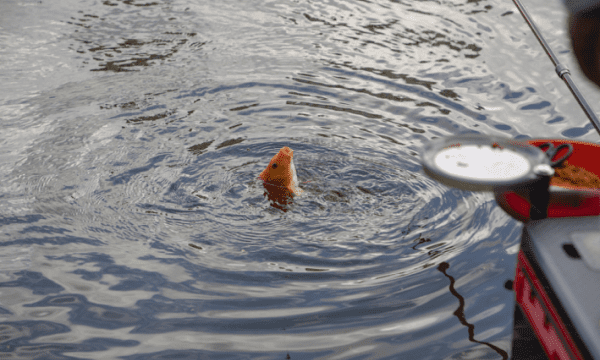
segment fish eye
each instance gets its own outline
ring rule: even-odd
[[[276,169],[278,165],[275,163],[272,165],[273,170],[274,169]]]

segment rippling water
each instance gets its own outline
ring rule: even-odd
[[[450,134],[475,132],[513,137],[570,137],[594,142],[597,137],[511,2],[459,0],[437,1],[221,1],[141,0],[63,1],[3,0],[0,4],[0,114],[2,121],[0,223],[0,352],[11,358],[68,359],[238,358],[275,359],[506,359],[511,349],[513,295],[503,284],[512,277],[521,226],[501,211],[490,194],[455,191],[426,178],[419,164],[419,152],[425,140]],[[284,207],[269,202],[256,176],[283,145],[293,148],[303,194]],[[571,65],[561,3],[527,2],[556,51]],[[593,86],[582,84],[592,103],[600,98]]]

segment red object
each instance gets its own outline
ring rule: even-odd
[[[578,349],[541,283],[537,277],[534,270],[521,249],[518,255],[518,259],[514,286],[516,297],[516,301],[525,315],[534,331],[537,338],[550,360],[562,360],[579,359],[583,360],[583,357]]]
[[[550,188],[550,201],[548,208],[547,217],[552,218],[585,216],[595,216],[600,215],[600,189],[594,188],[562,185],[558,187],[554,186]],[[572,144],[574,151],[567,161],[572,165],[583,168],[600,176],[600,146],[595,144],[585,142],[564,140],[565,139],[534,139],[527,142],[531,145],[538,146],[544,143],[549,142],[556,146],[564,143],[568,143]],[[498,203],[505,211],[518,220],[525,222],[529,220],[530,202],[513,191],[505,191],[503,192],[496,192],[496,199]]]

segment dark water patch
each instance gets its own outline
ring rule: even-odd
[[[325,87],[346,90],[359,93],[364,93],[377,98],[389,100],[398,102],[402,102],[415,101],[414,99],[407,97],[399,95],[395,95],[390,93],[374,93],[366,89],[362,89],[352,88],[345,86],[337,84],[328,84],[320,82],[307,80],[298,78],[292,78],[292,80],[298,82],[316,86],[319,87]],[[311,96],[306,94],[300,96]]]
[[[346,112],[368,118],[373,118],[380,119],[384,117],[378,114],[374,114],[363,111],[357,110],[350,108],[344,108],[337,106],[331,105],[319,104],[307,102],[303,102],[287,101],[286,103],[287,105],[302,106],[325,109],[335,111]]]
[[[174,114],[174,111],[167,111],[165,112],[150,116],[140,116],[136,118],[127,119],[125,123],[137,123],[149,121],[153,121],[166,118]]]
[[[568,138],[577,138],[583,136],[595,128],[593,126],[591,123],[589,123],[582,127],[572,127],[562,132],[561,131],[561,135]]]
[[[214,141],[215,140],[212,140],[204,142],[203,143],[195,145],[187,149],[191,152],[195,155],[200,155],[205,152],[205,151]]]
[[[83,244],[91,246],[101,246],[106,244],[105,242],[97,239],[92,238],[88,238],[77,236],[68,235],[64,236],[36,237],[31,237],[31,233],[29,237],[21,238],[17,240],[13,240],[0,242],[0,247],[21,246],[44,245],[56,245],[54,246],[73,244]]]
[[[174,283],[170,281],[161,274],[157,272],[147,271],[126,266],[107,263],[95,263],[101,269],[97,271],[92,271],[81,269],[73,271],[74,274],[80,275],[83,280],[92,281],[102,281],[102,277],[110,275],[120,279],[118,283],[110,287],[109,290],[120,291],[142,290],[144,291],[155,292],[162,288],[193,293],[201,293],[203,292],[193,287],[193,282],[187,281],[179,283]],[[150,260],[150,257],[143,260]]]
[[[510,100],[517,99],[521,98],[524,94],[524,92],[521,92],[514,91],[510,92],[507,92],[503,99],[506,100]]]
[[[47,225],[42,225],[40,226],[28,226],[19,231],[19,233],[23,234],[28,233],[39,233],[47,235],[52,234],[64,234],[72,231],[63,228],[59,228]]]
[[[1,339],[0,352],[6,352],[13,351],[21,346],[38,337],[56,334],[66,333],[71,330],[65,325],[47,321],[16,321],[14,322],[3,322],[0,326],[0,335]]]
[[[260,105],[257,103],[254,104],[241,106],[234,108],[230,109],[230,111],[238,111],[243,110]]]
[[[504,131],[509,131],[513,128],[511,126],[502,124],[498,124],[494,125],[495,128]]]
[[[194,350],[181,350],[171,349],[150,353],[142,353],[134,355],[122,356],[121,359],[130,360],[158,360],[167,359],[190,360],[215,360],[236,358],[237,359],[255,359],[268,358],[285,360],[288,359],[296,359],[295,352],[291,352],[279,351],[279,356],[267,351],[251,351],[253,352],[236,350],[226,351]],[[319,357],[332,353],[329,351],[322,351],[320,352],[311,352],[312,356]],[[226,343],[220,344],[215,342],[215,346],[224,348],[228,347]],[[266,348],[268,345],[264,344]]]
[[[108,329],[113,330],[133,326],[139,326],[148,320],[148,314],[141,314],[140,311],[93,303],[89,302],[85,296],[77,294],[63,294],[56,296],[50,296],[31,304],[23,305],[26,307],[68,307],[72,309],[68,312],[69,320],[72,324],[89,326],[100,329]]]
[[[0,314],[3,315],[13,315],[13,313],[9,310],[8,309],[1,306],[0,307]]]
[[[35,295],[44,295],[63,292],[64,288],[60,285],[42,275],[43,273],[23,270],[13,274],[20,277],[15,280],[0,283],[0,287],[20,287],[30,289]]]
[[[126,103],[116,104],[109,104],[99,105],[100,109],[107,109],[120,108],[124,110],[134,109],[138,109],[139,105],[135,102],[134,101],[130,101]]]
[[[150,243],[151,248],[159,250],[164,253],[175,256],[183,256],[187,255],[187,252],[183,250],[179,247],[169,244],[167,244],[157,241],[155,241]],[[143,257],[139,259],[147,259]],[[152,257],[148,258],[152,260]]]
[[[133,112],[124,113],[113,116],[111,119],[134,116],[143,114],[144,113],[158,109],[164,109],[167,107],[164,105],[153,105],[146,108],[139,112],[131,113]],[[138,118],[143,118],[143,116],[138,116]],[[128,107],[129,108],[124,108],[127,110],[131,109]]]
[[[148,159],[148,165],[134,168],[126,171],[120,174],[109,177],[107,181],[112,181],[113,185],[126,184],[130,182],[132,178],[142,173],[147,172],[156,167],[166,159],[170,156],[168,154],[153,156],[152,158]]]
[[[440,95],[456,100],[457,100],[461,97],[459,95],[452,90],[448,89],[446,89],[441,91],[440,90]]]
[[[551,103],[547,101],[543,101],[533,104],[526,105],[521,107],[521,110],[538,110],[551,106]]]
[[[223,92],[259,87],[288,90],[292,90],[292,92],[301,92],[321,95],[322,96],[335,97],[337,94],[333,92],[327,92],[314,87],[298,86],[276,83],[250,82],[248,83],[242,83],[235,85],[222,85],[212,89],[204,87],[193,90],[182,91],[179,95],[174,98],[179,99],[183,99],[189,97],[196,97],[201,98],[210,95]]]
[[[0,216],[0,226],[12,225],[13,224],[30,224],[45,219],[44,215],[38,214],[30,214],[32,215],[14,216]]]
[[[238,139],[233,139],[227,140],[217,145],[216,144],[215,150],[217,150],[226,147],[238,144],[242,142],[247,139],[241,138],[236,138]]]
[[[34,330],[35,336],[21,338],[13,341],[8,341],[5,346],[5,352],[11,352],[18,356],[23,356],[23,358],[42,359],[80,359],[64,354],[74,352],[99,352],[108,350],[117,347],[130,347],[139,345],[139,341],[129,340],[123,340],[108,338],[94,338],[86,339],[79,344],[52,343],[36,341],[30,342],[38,337],[60,333],[67,333],[67,331],[49,329],[52,325],[57,326],[59,324],[51,324],[50,327],[48,322],[29,323],[15,325],[26,331]],[[46,328],[39,332],[38,328]]]
[[[547,121],[546,123],[549,124],[559,123],[565,120],[565,117],[561,116],[557,116]]]
[[[136,0],[112,0],[115,2],[111,2],[111,0],[104,0],[101,4],[108,6],[118,6],[119,4],[134,5],[132,6],[142,7],[158,5],[160,4],[156,2],[136,2]]]

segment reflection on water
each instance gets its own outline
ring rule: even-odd
[[[475,326],[473,324],[469,323],[465,315],[465,300],[463,296],[456,290],[455,286],[456,280],[452,276],[448,275],[447,271],[449,267],[449,264],[445,262],[441,262],[437,269],[450,279],[450,283],[449,290],[459,301],[459,305],[458,309],[453,313],[459,320],[461,324],[468,328],[469,341],[482,344],[487,346],[492,349],[500,355],[504,359],[508,359],[508,352],[490,343],[481,341],[475,340],[474,335]]]
[[[490,194],[474,194],[444,187],[423,175],[418,156],[424,141],[449,134],[472,132],[517,137],[571,136],[586,139],[592,130],[559,80],[511,4],[485,1],[325,1],[269,1],[194,3],[180,1],[108,0],[99,2],[7,0],[0,3],[0,63],[2,129],[6,135],[0,146],[1,203],[0,282],[0,351],[19,358],[119,358],[130,359],[176,358],[314,358],[507,359],[512,331],[513,294],[503,286],[512,276],[521,227],[498,208]],[[283,207],[272,206],[257,176],[281,147],[291,146],[303,195]]]

